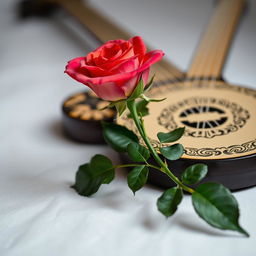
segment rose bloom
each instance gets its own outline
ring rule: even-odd
[[[142,78],[145,86],[148,83],[149,71],[151,65],[162,59],[164,53],[160,50],[156,50],[146,53],[146,47],[141,37],[137,36],[126,41],[121,39],[117,40],[112,40],[107,42],[86,56],[76,58],[68,62],[65,72],[66,73],[76,80],[88,86],[96,93],[99,98],[110,101],[115,101],[128,98],[132,93],[138,83],[139,79]]]

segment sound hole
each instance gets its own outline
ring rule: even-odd
[[[182,123],[187,126],[194,128],[201,129],[208,129],[217,127],[225,123],[228,119],[226,113],[222,110],[218,108],[211,106],[198,106],[200,107],[195,107],[189,108],[185,110],[179,115],[181,123]]]
[[[245,125],[250,116],[249,112],[236,103],[235,102],[231,102],[225,99],[210,97],[192,97],[190,98],[186,98],[171,105],[165,108],[159,113],[158,120],[158,125],[165,127],[166,130],[171,131],[179,127],[184,126],[186,127],[185,136],[189,136],[197,138],[199,137],[204,138],[212,138],[216,136],[221,136],[238,131],[241,128]]]

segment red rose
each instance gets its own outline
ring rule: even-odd
[[[125,99],[131,95],[137,84],[141,76],[145,85],[147,84],[150,66],[160,60],[164,55],[161,50],[156,50],[146,53],[146,47],[141,37],[137,36],[127,41],[123,40],[112,40],[107,42],[86,56],[76,58],[68,62],[65,72],[73,78],[89,87],[101,98],[105,100],[114,101]]]

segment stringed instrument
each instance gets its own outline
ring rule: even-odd
[[[189,165],[200,162],[205,163],[209,166],[209,172],[205,181],[212,181],[219,182],[232,189],[238,189],[256,185],[256,136],[254,131],[256,127],[256,91],[248,88],[229,84],[223,80],[221,74],[232,38],[245,4],[243,0],[220,0],[217,4],[209,25],[200,43],[188,72],[185,75],[172,65],[166,62],[157,63],[154,67],[154,74],[156,72],[155,85],[148,94],[151,98],[168,98],[156,107],[154,103],[149,104],[150,115],[145,117],[145,127],[154,147],[165,146],[169,144],[160,145],[156,136],[157,132],[167,132],[177,128],[185,126],[186,130],[184,135],[179,142],[183,144],[185,151],[181,159],[174,161],[169,161],[170,168],[179,176],[184,169]],[[69,1],[65,0],[43,0],[47,2],[53,1],[70,13],[82,24],[86,26],[100,41],[104,42],[111,39],[122,38],[127,40],[130,36],[93,9],[78,0]],[[149,182],[164,187],[169,187],[174,184],[161,173],[151,170],[149,177]],[[82,115],[67,118],[69,126],[77,132],[82,128]],[[116,121],[121,124],[138,133],[132,122],[124,115]],[[74,102],[70,109],[87,102],[79,94],[67,99]],[[126,155],[121,156],[124,161],[128,161]],[[66,112],[66,117],[70,113]]]
[[[179,141],[186,149],[181,159],[168,163],[171,169],[179,176],[184,169],[189,165],[200,162],[207,164],[209,168],[209,174],[206,180],[219,182],[232,189],[238,189],[250,186],[256,185],[256,91],[245,87],[232,85],[224,81],[221,73],[235,29],[244,6],[244,0],[222,0],[217,3],[213,16],[197,50],[191,65],[185,77],[174,81],[170,79],[160,82],[156,81],[156,86],[150,91],[148,96],[154,98],[167,98],[157,106],[153,103],[149,104],[149,114],[144,120],[147,133],[155,147],[168,146],[168,144],[160,144],[156,136],[157,132],[168,132],[180,127],[186,127],[184,136]],[[173,184],[161,173],[151,170],[149,179],[151,183],[165,187],[169,187]],[[133,122],[125,115],[118,119],[118,123],[126,126],[138,134]]]

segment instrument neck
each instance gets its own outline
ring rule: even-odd
[[[244,0],[220,0],[215,10],[212,18],[209,23],[208,28],[203,37],[199,45],[189,70],[187,74],[188,77],[198,78],[205,77],[220,78],[222,70],[230,44],[244,6]]]

